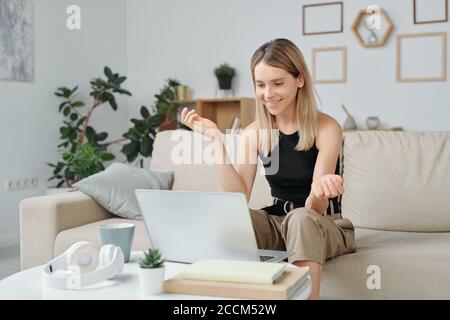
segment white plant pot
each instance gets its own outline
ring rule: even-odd
[[[165,272],[165,266],[160,268],[139,268],[139,277],[141,292],[145,295],[151,295],[162,294],[164,290],[163,288],[164,284]]]

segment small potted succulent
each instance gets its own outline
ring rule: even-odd
[[[232,80],[236,73],[235,69],[227,64],[228,63],[223,63],[214,69],[214,73],[217,79],[218,79],[219,89],[223,90],[227,90],[231,89]]]
[[[165,274],[165,268],[164,264],[165,260],[161,258],[161,254],[158,249],[151,249],[151,248],[146,251],[143,251],[144,257],[139,260],[139,274],[141,290],[143,294],[148,295],[160,294],[163,293],[163,289]]]

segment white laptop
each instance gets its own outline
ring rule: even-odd
[[[152,246],[159,249],[166,260],[175,262],[192,263],[202,259],[221,259],[277,262],[285,259],[292,254],[285,251],[267,250],[258,249],[256,240],[246,199],[243,193],[182,191],[164,190],[149,190],[137,189],[135,192]]]

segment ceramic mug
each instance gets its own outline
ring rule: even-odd
[[[135,225],[130,223],[108,223],[100,226],[100,232],[102,243],[102,245],[111,244],[118,246],[122,249],[125,259],[125,263],[129,262],[134,235]]]

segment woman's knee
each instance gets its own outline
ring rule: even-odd
[[[311,235],[315,234],[318,236],[322,237],[323,233],[323,229],[320,221],[321,215],[315,211],[307,208],[297,208],[290,211],[286,217],[282,224],[282,233],[287,237],[289,233],[292,237],[292,232],[307,235],[305,234]]]
[[[302,225],[300,226],[307,225],[318,225],[317,221],[320,217],[321,215],[314,210],[307,208],[303,207],[301,208],[297,208],[290,211],[287,216],[285,222],[287,222],[291,224]]]

